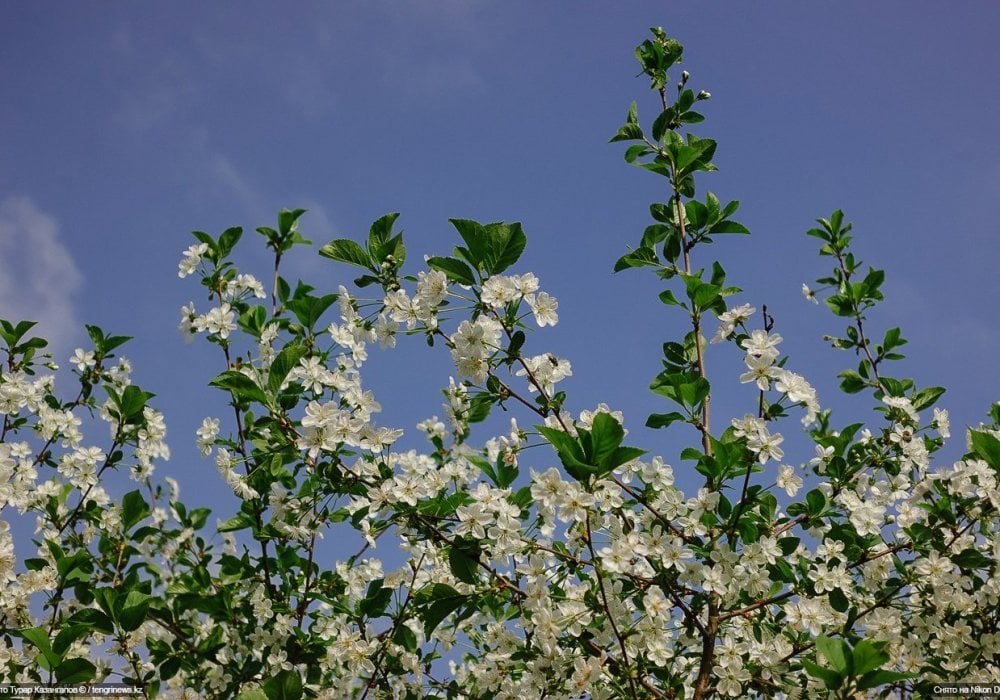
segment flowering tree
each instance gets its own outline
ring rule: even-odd
[[[276,228],[257,228],[273,255],[270,290],[231,261],[242,230],[195,235],[178,275],[200,279],[211,307],[182,309],[181,329],[217,346],[226,369],[210,380],[231,402],[231,414],[204,419],[196,441],[241,503],[214,531],[206,508],[185,508],[175,481],[154,479],[154,463],[168,457],[164,421],[117,352],[128,339],[88,326],[92,347],[72,356],[73,390],[64,394],[28,322],[0,322],[6,357],[0,378],[0,507],[36,516],[35,542],[14,542],[9,526],[0,520],[0,681],[28,683],[122,682],[143,685],[145,697],[292,698],[706,698],[712,696],[903,696],[934,680],[1000,681],[999,403],[955,464],[935,467],[931,460],[949,436],[947,412],[933,407],[943,391],[888,374],[905,341],[896,327],[876,336],[866,316],[882,298],[883,271],[863,268],[851,249],[851,227],[838,211],[809,231],[833,266],[805,295],[824,302],[846,326],[831,342],[857,356],[857,366],[840,374],[840,390],[871,395],[881,418],[872,424],[836,422],[794,360],[783,354],[769,314],[728,300],[738,294],[720,263],[702,257],[706,242],[750,232],[733,218],[739,205],[696,190],[696,176],[712,171],[716,142],[687,131],[704,119],[694,108],[711,96],[667,77],[681,59],[682,45],[657,28],[635,51],[659,104],[649,131],[641,127],[635,103],[612,140],[628,142],[625,159],[663,178],[665,201],[650,205],[652,222],[614,269],[649,268],[666,286],[659,299],[687,320],[689,331],[663,344],[663,367],[649,386],[667,406],[645,424],[696,438],[664,457],[626,444],[625,417],[605,404],[579,411],[558,384],[572,373],[570,360],[529,349],[528,328],[556,325],[559,305],[529,272],[513,273],[527,241],[520,225],[452,219],[460,240],[451,256],[431,256],[416,277],[403,275],[406,250],[393,213],[375,221],[364,243],[343,239],[321,246],[320,255],[363,269],[354,293],[342,285],[332,294],[280,276],[281,259],[293,246],[309,244],[297,231],[302,210],[281,211]],[[394,449],[404,432],[375,422],[380,406],[361,378],[371,345],[392,348],[412,335],[450,352],[455,376],[445,389],[444,417],[421,421],[424,449]],[[746,363],[740,381],[757,387],[750,413],[737,417],[713,415],[708,355],[728,353]],[[319,546],[323,535],[355,531],[362,549],[331,567]],[[815,456],[796,467],[780,447],[789,425],[815,443]],[[681,492],[669,461],[689,463],[703,481],[695,494]],[[138,487],[119,497],[104,489],[104,476],[128,468]],[[381,540],[396,540],[406,555],[389,569],[371,554]],[[482,441],[500,406],[511,413],[509,430]],[[111,426],[105,442],[84,440],[84,421]]]

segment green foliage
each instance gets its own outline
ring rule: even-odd
[[[541,426],[535,426],[539,431],[555,448],[560,460],[568,473],[579,481],[588,481],[591,477],[602,478],[616,468],[641,456],[646,451],[636,448],[621,446],[624,435],[624,430],[618,420],[606,413],[599,413],[594,417],[591,429],[578,427],[576,438],[560,430]]]

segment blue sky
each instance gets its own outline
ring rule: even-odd
[[[1000,339],[997,201],[1000,195],[1000,54],[994,42],[1000,7],[992,3],[565,3],[402,0],[398,2],[272,3],[5,3],[0,10],[0,317],[39,319],[63,362],[84,339],[83,322],[137,337],[127,350],[138,382],[155,393],[167,417],[174,459],[159,472],[177,475],[189,500],[214,499],[226,492],[213,467],[194,452],[194,430],[205,415],[224,415],[222,401],[203,387],[222,362],[206,348],[185,345],[176,329],[179,306],[191,300],[207,306],[192,280],[178,280],[175,267],[195,228],[217,234],[226,227],[271,225],[280,207],[307,207],[301,229],[317,243],[364,235],[372,219],[399,210],[413,259],[448,252],[455,242],[447,218],[522,221],[530,243],[518,271],[532,270],[560,301],[560,326],[529,338],[529,350],[570,358],[575,376],[566,385],[574,411],[604,401],[625,412],[635,443],[676,459],[676,439],[640,428],[648,412],[669,410],[645,389],[657,369],[660,344],[680,332],[680,317],[656,301],[661,285],[640,272],[611,275],[611,266],[648,224],[647,205],[664,198],[658,179],[625,165],[619,144],[606,144],[634,98],[647,124],[657,104],[640,79],[631,49],[657,24],[684,43],[693,86],[713,93],[696,133],[718,139],[718,173],[702,178],[700,187],[743,202],[740,219],[755,233],[712,249],[746,293],[739,300],[770,307],[791,358],[789,366],[812,379],[824,402],[870,417],[865,401],[836,403],[835,374],[853,359],[826,347],[819,338],[841,326],[830,314],[803,301],[798,287],[828,270],[804,230],[839,206],[855,224],[859,257],[887,271],[886,302],[871,320],[876,329],[899,324],[911,342],[898,374],[950,389],[943,401],[956,427],[977,423],[1000,394],[995,358]],[[416,342],[379,365],[370,381],[386,410],[382,422],[407,427],[440,409],[437,388],[447,383],[449,360]],[[284,272],[332,289],[353,277],[349,271],[301,249]],[[752,390],[737,385],[738,356],[718,359],[719,385],[732,384],[717,415],[739,415],[753,405]],[[241,257],[249,270],[266,277],[262,249]]]

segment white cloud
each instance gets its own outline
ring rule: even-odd
[[[210,163],[210,170],[213,182],[225,197],[236,201],[242,214],[250,217],[255,221],[268,211],[262,192],[248,179],[242,175],[239,169],[228,157],[218,153],[212,156]],[[269,218],[260,222],[267,221],[270,226]]]
[[[73,299],[84,280],[70,253],[60,240],[58,224],[54,218],[38,208],[30,198],[12,196],[0,200],[0,316],[10,321],[30,320],[39,322],[33,332],[50,340],[50,349],[59,361],[83,328],[76,316]]]
[[[132,91],[126,96],[115,116],[119,123],[134,132],[142,132],[171,122],[189,99],[197,92],[193,82],[182,77],[174,80],[157,83],[150,83]]]

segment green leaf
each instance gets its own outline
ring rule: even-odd
[[[267,312],[263,305],[255,305],[250,307],[239,316],[238,323],[240,328],[254,336],[259,338],[266,320]]]
[[[871,268],[862,282],[863,285],[866,289],[866,296],[873,298],[881,298],[882,295],[878,292],[878,288],[884,283],[885,277],[885,271]]]
[[[296,228],[297,220],[307,211],[304,209],[296,209],[292,210],[286,209],[282,209],[278,215],[278,219],[279,231],[283,237],[287,237]]]
[[[666,203],[656,202],[649,205],[650,214],[653,219],[663,224],[672,224],[673,220],[672,211],[674,206],[670,203]]]
[[[826,496],[818,489],[813,489],[807,493],[806,499],[809,515],[818,515],[823,512],[827,502]]]
[[[830,669],[824,668],[813,662],[807,659],[802,659],[801,663],[809,675],[821,680],[828,689],[833,690],[840,688],[844,680],[842,675]]]
[[[72,555],[57,559],[56,563],[57,571],[64,580],[69,583],[76,581],[89,581],[90,573],[92,570],[92,562],[90,554],[85,551],[77,551]]]
[[[451,223],[466,244],[466,248],[462,249],[467,255],[463,256],[474,266],[480,270],[484,269],[484,261],[488,252],[487,235],[484,227],[476,221],[463,219],[449,219]]]
[[[104,331],[98,326],[89,324],[85,324],[85,327],[96,349],[99,353],[103,348],[104,340]]]
[[[124,530],[127,532],[136,524],[151,513],[149,506],[141,494],[138,490],[133,490],[123,496],[122,507],[122,517]]]
[[[108,353],[129,341],[132,340],[132,336],[107,336],[104,340],[102,350],[104,354]]]
[[[131,632],[139,628],[146,619],[149,606],[153,597],[134,589],[129,591],[124,600],[119,614],[117,615],[118,621],[124,631]],[[122,601],[121,596],[118,601]]]
[[[449,566],[453,575],[461,582],[471,584],[476,584],[480,583],[479,572],[479,560],[481,549],[480,545],[476,540],[465,538],[456,538],[448,551]]]
[[[608,141],[611,143],[622,141],[637,140],[641,140],[643,137],[643,133],[642,129],[638,124],[630,123],[626,123],[618,129],[614,136]]]
[[[54,672],[56,679],[59,683],[69,684],[84,683],[91,680],[96,676],[97,670],[94,664],[84,658],[73,658],[67,659],[54,668]]]
[[[272,394],[277,394],[281,386],[291,371],[308,351],[304,345],[297,343],[289,343],[274,358],[268,372],[268,388]]]
[[[603,467],[614,452],[620,445],[624,437],[624,429],[618,421],[608,413],[601,412],[594,415],[591,428],[589,433],[592,444],[591,460],[594,464]]]
[[[487,392],[483,392],[472,397],[470,401],[470,406],[466,416],[467,420],[471,423],[481,422],[488,417],[495,400],[494,396]]]
[[[928,387],[915,392],[911,400],[913,407],[916,411],[920,411],[930,407],[947,391],[944,387]]]
[[[429,515],[438,518],[446,518],[453,515],[459,506],[467,504],[471,501],[471,497],[467,493],[461,492],[457,492],[450,495],[441,494],[425,501],[421,501],[418,505],[418,509],[421,514]]]
[[[48,346],[48,341],[42,338],[37,337],[33,337],[18,345],[13,348],[13,354],[23,354],[26,358],[30,355],[33,356],[33,352],[29,353],[29,351],[39,350]]]
[[[758,528],[751,522],[749,517],[745,515],[739,519],[738,527],[741,537],[745,543],[752,543],[758,541],[760,534]]]
[[[293,670],[282,670],[278,674],[262,683],[262,688],[268,700],[300,700],[303,696],[303,691],[301,679],[298,673]]]
[[[627,148],[624,157],[625,161],[630,164],[634,162],[639,158],[651,153],[648,147],[642,144],[636,144]]]
[[[362,614],[370,618],[377,618],[383,616],[391,600],[393,589],[384,586],[384,579],[380,578],[371,582],[368,587],[365,598],[359,603],[359,609]]]
[[[421,588],[414,597],[424,623],[425,637],[430,638],[431,634],[444,619],[458,608],[467,600],[467,596],[460,594],[452,587],[442,583],[434,583]]]
[[[531,503],[533,503],[533,499],[530,486],[524,486],[508,496],[508,501],[522,510],[526,510]]]
[[[221,533],[236,531],[248,528],[253,526],[255,522],[254,517],[248,513],[241,512],[219,525],[218,530]]]
[[[768,570],[773,580],[788,583],[797,582],[798,579],[795,573],[785,559],[777,559],[773,565],[768,565]]]
[[[523,346],[526,339],[526,334],[521,330],[517,330],[511,337],[510,343],[506,351],[510,358],[515,358],[520,355],[520,351]]]
[[[688,231],[701,228],[705,223],[709,215],[707,206],[695,200],[691,200],[684,204],[685,213],[688,220]]]
[[[836,611],[842,613],[846,612],[849,609],[850,605],[849,601],[844,593],[839,588],[835,588],[829,591],[828,597],[831,607]]]
[[[459,233],[466,245],[467,249],[459,249],[460,254],[463,250],[469,255],[463,256],[478,269],[490,275],[501,273],[516,262],[523,251],[527,240],[519,223],[507,224],[500,222],[483,225],[471,220],[451,219],[450,221]]]
[[[321,247],[319,251],[319,255],[341,262],[348,263],[369,270],[373,270],[372,262],[369,256],[359,244],[352,240],[348,239],[336,239]]]
[[[690,108],[695,101],[695,96],[694,91],[689,88],[683,90],[678,96],[675,102],[676,109],[680,112],[682,112]]]
[[[313,331],[316,324],[326,310],[337,301],[338,294],[331,294],[317,297],[306,294],[299,296],[297,291],[296,297],[288,301],[287,305],[297,318],[309,331]]]
[[[971,547],[965,549],[958,553],[949,557],[956,565],[965,570],[969,570],[990,569],[993,560]]]
[[[640,245],[641,248],[648,248],[653,249],[656,245],[664,240],[673,233],[673,228],[665,224],[651,224],[644,230]]]
[[[668,289],[659,294],[659,298],[661,302],[667,305],[673,305],[680,306],[684,308],[687,308],[685,304],[676,299],[672,291]]]
[[[826,298],[825,302],[835,315],[843,317],[848,317],[854,315],[854,303],[847,295],[836,294]]]
[[[779,547],[781,548],[782,554],[786,557],[790,556],[798,547],[801,540],[797,537],[785,537],[778,540]]]
[[[122,418],[128,422],[137,419],[142,413],[148,401],[154,394],[143,391],[136,385],[128,385],[122,392],[119,407],[121,411]]]
[[[720,299],[720,289],[717,285],[703,283],[698,285],[694,291],[692,301],[697,309],[706,309],[710,307]]]
[[[94,597],[104,613],[112,619],[116,619],[116,610],[117,592],[112,588],[106,587],[98,589],[94,593]]]
[[[667,397],[684,406],[693,408],[699,405],[710,392],[710,386],[707,380],[696,373],[688,372],[676,372],[668,370],[658,374],[649,387],[654,393]]]
[[[476,281],[473,271],[467,264],[457,258],[447,257],[431,257],[427,259],[427,264],[433,269],[443,272],[450,281],[469,286],[475,285]]]
[[[561,430],[544,426],[534,426],[544,436],[555,449],[567,473],[579,481],[584,481],[597,472],[596,466],[588,463],[583,449],[577,439]]]
[[[487,225],[486,230],[490,237],[489,250],[486,260],[486,269],[491,275],[502,272],[517,262],[527,243],[527,239],[519,223],[515,222],[509,225],[501,223]]]
[[[876,670],[863,675],[858,681],[857,686],[859,690],[867,690],[909,679],[914,678],[916,674],[898,672],[886,670]]]
[[[47,632],[41,627],[36,627],[19,631],[20,636],[37,648],[48,663],[50,668],[55,668],[61,663],[62,659],[61,655],[57,654],[52,650]]]
[[[268,401],[267,397],[251,378],[238,371],[228,370],[221,373],[211,380],[208,385],[228,391],[238,400],[247,401],[255,401],[262,404],[267,405]]]
[[[900,328],[895,327],[887,330],[884,336],[882,345],[885,350],[889,350],[906,344],[909,342],[902,337]]]
[[[972,430],[970,433],[972,452],[977,455],[995,469],[1000,469],[1000,439],[989,433],[981,431]]]
[[[666,427],[675,422],[680,421],[686,421],[687,417],[677,411],[664,414],[659,414],[655,413],[650,415],[645,423],[646,427],[653,428],[661,428]]]
[[[398,211],[381,216],[370,227],[367,245],[372,257],[376,262],[380,262],[387,254],[393,254],[398,245],[394,243],[394,239],[401,243],[400,236],[393,236],[393,226],[399,215]]]
[[[659,261],[653,248],[640,247],[633,251],[628,253],[620,258],[616,262],[613,269],[614,273],[630,268],[654,265],[658,265]]]
[[[752,232],[743,225],[737,222],[726,220],[713,225],[708,232],[711,234],[739,234],[748,235]]]
[[[405,624],[398,624],[395,629],[392,638],[395,643],[401,646],[408,651],[413,652],[417,651],[418,645],[416,635],[410,627]]]
[[[653,141],[660,141],[665,133],[670,129],[671,125],[675,118],[676,110],[672,107],[667,107],[654,120],[651,127],[651,133]]]
[[[849,394],[858,393],[867,387],[868,383],[855,371],[851,370],[846,370],[837,375],[842,379],[840,386],[841,390]]]
[[[237,695],[236,700],[267,700],[267,696],[261,689],[255,688],[253,689],[243,690]],[[161,678],[165,675],[161,667]]]
[[[95,630],[107,634],[112,634],[114,630],[113,624],[110,618],[100,610],[93,608],[83,608],[70,615],[69,622],[74,625],[78,623],[84,625],[90,630]]]
[[[16,326],[5,320],[0,320],[0,335],[4,340],[8,348],[13,348],[24,335],[29,330],[37,324],[37,322],[31,321],[20,321]]]
[[[856,676],[861,676],[879,668],[889,661],[890,655],[884,649],[884,643],[874,643],[866,639],[862,639],[853,649],[853,655],[852,674]]]
[[[357,287],[362,288],[369,286],[373,284],[377,284],[380,280],[376,277],[371,275],[363,275],[358,277],[353,280],[354,283]]]
[[[199,507],[201,508],[196,508],[189,512],[187,525],[195,530],[199,530],[203,528],[208,517],[211,513],[211,509],[206,507]]]
[[[240,239],[242,235],[243,231],[241,227],[231,227],[223,232],[220,236],[217,249],[217,253],[220,259],[229,255],[232,250]]]
[[[606,473],[628,462],[632,461],[645,454],[648,451],[634,447],[622,446],[615,449],[602,465],[602,471]]]
[[[498,483],[498,475],[496,474],[494,466],[488,461],[486,459],[476,455],[470,455],[469,461],[475,465],[495,483]]]
[[[842,675],[850,675],[852,661],[850,661],[852,652],[847,642],[841,639],[833,639],[822,635],[816,638],[816,647],[826,659],[832,669]]]

